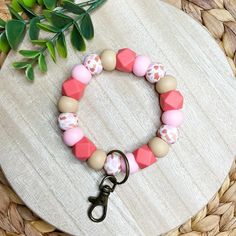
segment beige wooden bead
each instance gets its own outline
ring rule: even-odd
[[[72,98],[66,96],[63,96],[59,99],[58,104],[58,110],[63,113],[68,113],[66,112],[72,113],[76,113],[78,109],[78,101]]]
[[[170,75],[167,75],[163,77],[156,83],[156,91],[160,94],[171,91],[171,90],[175,90],[177,86],[177,82],[175,78],[174,77]]]
[[[103,70],[109,71],[113,71],[116,67],[116,52],[115,52],[112,50],[107,49],[103,51],[100,56],[103,68],[105,69]]]
[[[155,137],[149,141],[148,144],[149,147],[152,151],[155,156],[159,158],[162,157],[166,156],[169,150],[169,146],[165,141],[158,137]]]
[[[106,151],[100,150],[102,149],[97,149],[91,156],[87,161],[88,166],[95,170],[101,170],[104,166],[104,164],[106,160],[107,156],[105,152]]]

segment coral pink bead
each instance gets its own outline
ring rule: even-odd
[[[63,130],[67,130],[73,128],[78,127],[79,119],[76,113],[61,113],[58,118],[59,127]]]
[[[165,111],[162,115],[162,121],[164,124],[176,127],[180,126],[183,122],[184,118],[183,112],[180,110],[168,110],[170,111]]]
[[[128,48],[124,48],[119,50],[116,56],[116,69],[120,71],[127,72],[132,72],[135,59],[136,55],[136,53],[130,49]]]
[[[140,55],[135,58],[135,60],[133,68],[133,72],[136,76],[141,77],[145,75],[149,66],[151,63],[151,61],[149,57]]]
[[[93,142],[88,139],[87,137],[83,137],[82,139],[73,146],[73,152],[76,158],[82,161],[86,161],[93,153],[96,149],[96,147],[93,143]]]
[[[71,78],[65,80],[62,85],[62,95],[65,96],[73,98],[77,100],[81,98],[83,96],[86,85],[75,79]]]
[[[156,158],[151,150],[148,146],[149,145],[143,145],[143,146],[139,148],[135,151],[133,153],[135,157],[135,159],[141,169],[145,168],[151,165],[156,162]]]
[[[83,65],[77,65],[73,68],[72,73],[72,77],[77,80],[84,84],[88,84],[90,81],[92,77],[92,76],[88,69]]]
[[[159,137],[169,144],[173,144],[177,141],[179,136],[179,132],[177,128],[173,126],[166,125],[162,125],[159,129],[157,133],[158,138]]]
[[[160,105],[163,111],[171,110],[175,110],[180,109],[183,107],[183,97],[181,93],[179,91],[175,90],[171,90],[171,91],[164,93],[160,95]]]
[[[76,128],[72,128],[65,131],[63,135],[63,139],[64,143],[68,146],[72,146],[74,145],[82,139],[84,135],[82,130],[80,129],[82,128],[77,127]]]
[[[99,74],[101,73],[103,69],[102,64],[100,57],[96,54],[91,54],[86,56],[83,62],[84,65],[89,71],[92,75]]]
[[[132,174],[138,172],[140,168],[139,169],[138,163],[137,163],[133,154],[134,153],[127,153],[125,154],[128,160],[129,165],[130,169],[130,174]],[[121,162],[121,169],[123,173],[126,173],[126,167],[125,162],[122,157]]]

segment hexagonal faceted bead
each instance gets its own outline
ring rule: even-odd
[[[135,159],[141,169],[145,168],[151,165],[156,162],[156,158],[151,150],[148,146],[149,145],[143,145],[135,151],[133,153],[135,157]]]
[[[171,90],[171,91],[164,93],[160,95],[160,105],[163,111],[173,110],[177,110],[182,108],[183,106],[183,97],[181,93],[179,91],[175,90]]]
[[[127,72],[132,72],[134,63],[135,62],[136,54],[135,52],[128,48],[124,48],[119,50],[116,56],[116,69],[120,71]]]
[[[96,149],[96,147],[87,137],[83,137],[82,139],[73,146],[73,153],[77,159],[81,160],[82,161],[86,161],[93,153]]]
[[[62,95],[70,97],[75,99],[78,100],[83,96],[86,85],[75,79],[74,79],[71,77],[63,82],[62,87]]]

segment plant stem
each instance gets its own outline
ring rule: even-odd
[[[51,41],[53,44],[57,40],[60,35],[61,34],[66,32],[74,23],[75,22],[79,21],[85,14],[89,14],[90,13],[101,6],[102,4],[106,2],[106,0],[91,0],[86,2],[78,4],[81,7],[90,6],[84,13],[76,17],[75,17],[74,21],[71,22],[64,26],[65,27],[61,29],[59,33],[58,31],[49,41]],[[47,50],[47,46],[45,46],[40,49],[40,54],[45,54],[46,50]],[[36,58],[34,58],[30,64],[33,66],[36,62],[37,62],[38,58],[37,56]],[[62,11],[57,11],[60,12],[64,12]],[[64,9],[63,9],[64,11],[66,10]]]

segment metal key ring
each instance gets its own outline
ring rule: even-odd
[[[114,153],[116,153],[120,154],[120,155],[123,159],[125,163],[126,169],[126,171],[125,176],[123,180],[119,182],[117,180],[116,183],[118,185],[120,185],[126,182],[127,181],[130,174],[130,168],[128,160],[126,156],[122,151],[118,150],[114,150],[110,151],[107,155],[107,156],[112,154]],[[111,181],[112,183],[112,180]]]

